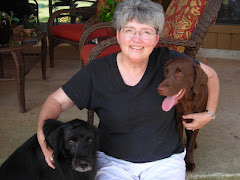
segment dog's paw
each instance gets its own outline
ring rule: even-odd
[[[186,170],[189,172],[193,172],[195,169],[195,163],[194,162],[192,163],[187,163],[186,161]]]
[[[193,172],[195,168],[195,163],[193,158],[193,154],[192,153],[188,153],[188,151],[185,157],[186,169],[188,172]]]

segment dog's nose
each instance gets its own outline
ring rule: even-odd
[[[162,95],[164,95],[167,91],[167,87],[159,85],[157,89],[159,94]]]
[[[89,163],[85,160],[80,160],[79,164],[82,169],[83,167],[83,169],[88,167],[89,165]]]

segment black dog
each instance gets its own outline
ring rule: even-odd
[[[82,120],[75,119],[66,123],[63,123],[59,121],[48,119],[44,125],[43,130],[46,140],[48,146],[53,149],[54,164],[56,168],[55,170],[49,167],[46,162],[37,139],[36,134],[32,137],[16,150],[2,165],[0,171],[0,180],[14,180],[18,179],[25,180],[76,180],[74,179],[83,180],[90,180],[94,179],[95,175],[96,154],[97,148],[97,132],[95,127]]]

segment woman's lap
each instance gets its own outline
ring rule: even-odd
[[[158,180],[162,179],[167,180],[185,180],[185,171],[186,171],[184,158],[186,153],[185,151],[179,154],[175,154],[167,158],[160,160],[152,162],[146,163],[133,163],[126,161],[114,158],[105,154],[102,152],[98,152],[98,170],[96,175],[95,180]]]

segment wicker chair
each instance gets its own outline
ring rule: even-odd
[[[50,16],[47,24],[48,34],[49,43],[50,65],[52,67],[54,67],[54,48],[63,43],[67,43],[77,48],[79,48],[79,44],[80,38],[83,32],[87,29],[94,24],[98,23],[98,17],[97,15],[101,7],[101,5],[106,3],[106,0],[98,0],[98,3],[96,7],[94,4],[94,6],[82,8],[70,9],[59,10],[55,12]],[[93,15],[84,23],[61,24],[58,25],[53,22],[61,15],[67,13],[74,15],[72,16],[77,16],[81,15],[84,19],[90,15]],[[111,36],[109,36],[109,30],[105,29],[100,29],[102,30],[98,30],[94,31],[91,35],[88,36],[87,44],[88,43],[93,39],[99,37],[108,36],[106,37],[111,37],[113,36],[113,32]]]
[[[89,7],[91,8],[87,8],[67,9],[59,10],[53,13],[49,18],[47,25],[48,35],[49,45],[50,65],[52,67],[54,67],[54,48],[58,46],[59,44],[66,43],[78,48],[79,44],[79,42],[82,32],[97,21],[97,16],[92,16],[86,23],[76,24],[65,24],[55,25],[54,22],[57,17],[64,13],[86,13],[91,13],[96,12],[96,10],[93,6],[93,8]]]
[[[181,31],[181,34],[185,34],[178,39],[173,37],[173,34],[169,31],[168,24],[173,24],[173,18],[177,17],[179,16],[175,14],[171,14],[173,9],[173,5],[179,5],[177,0],[173,0],[169,6],[165,15],[165,23],[162,36],[159,40],[158,46],[167,46],[171,49],[175,49],[188,55],[194,58],[196,55],[207,32],[209,28],[216,18],[222,2],[222,0],[212,0],[206,1],[206,4],[201,4],[204,9],[200,10],[196,8],[199,18],[195,20],[194,26],[192,32],[186,32]],[[100,23],[91,27],[91,29],[87,29],[82,35],[79,45],[81,49],[81,56],[85,63],[88,63],[93,60],[112,53],[119,50],[115,48],[118,44],[116,37],[110,38],[101,42],[96,45],[92,45],[87,44],[86,40],[91,32],[104,27],[107,28],[112,27],[112,23]],[[93,124],[93,118],[94,116],[93,111],[88,111],[88,121]],[[184,11],[186,12],[185,9],[177,7],[180,9],[179,12]],[[89,55],[86,55],[86,48],[90,52]],[[190,1],[181,1],[187,4],[187,2],[190,3]],[[103,52],[107,50],[107,54]],[[200,1],[204,3],[204,0]],[[171,35],[172,37],[166,37]],[[112,49],[111,46],[115,46]]]

